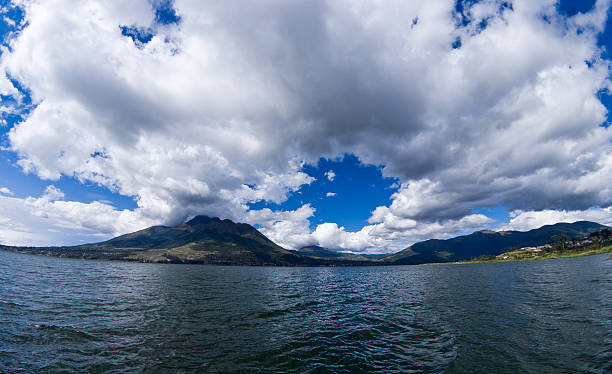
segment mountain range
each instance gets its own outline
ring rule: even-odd
[[[462,261],[485,255],[497,255],[515,249],[524,247],[539,246],[551,242],[553,237],[559,237],[564,236],[569,240],[598,232],[609,227],[597,223],[586,221],[580,221],[572,223],[559,223],[552,225],[546,225],[539,228],[524,232],[518,231],[495,231],[483,230],[466,235],[444,240],[432,239],[417,243],[397,253],[385,258],[389,262],[399,265],[408,264],[416,264],[436,262],[443,262]]]
[[[570,239],[579,237],[603,230],[608,227],[592,222],[559,223],[524,232],[516,231],[479,231],[471,234],[444,240],[433,239],[417,243],[397,253],[390,255],[359,255],[340,252],[317,246],[308,246],[295,251],[286,250],[270,240],[251,225],[204,216],[197,217],[176,226],[155,226],[98,243],[57,247],[20,247],[0,245],[0,249],[24,253],[76,258],[115,260],[166,263],[186,263],[226,265],[281,266],[386,265],[398,265],[467,260],[484,255],[496,255],[512,249],[546,244],[555,236]]]

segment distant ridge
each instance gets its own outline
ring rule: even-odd
[[[303,247],[296,251],[291,252],[301,255],[319,259],[334,260],[359,261],[369,261],[373,258],[370,256],[366,256],[349,253],[341,252],[318,246],[314,245]]]
[[[608,228],[608,227],[597,223],[585,221],[579,221],[572,223],[559,223],[552,225],[546,225],[539,228],[524,232],[518,231],[502,231],[498,232],[487,230],[475,232],[471,234],[444,240],[432,239],[417,243],[395,254],[384,258],[385,261],[395,264],[418,264],[436,262],[462,261],[484,255],[497,255],[513,249],[517,249],[522,247],[543,245],[551,241],[552,236],[566,235],[568,239],[579,237]]]
[[[303,247],[296,251],[292,251],[292,252],[310,256],[318,257],[331,258],[335,258],[342,257],[343,253],[325,248],[319,246],[314,245],[308,246]]]

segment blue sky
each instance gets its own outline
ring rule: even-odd
[[[0,152],[0,194],[0,243],[48,245],[94,241],[155,224],[176,224],[198,213],[250,222],[275,241],[290,248],[313,244],[357,252],[391,252],[430,237],[446,237],[482,229],[530,229],[546,223],[584,219],[612,223],[612,191],[608,191],[610,92],[608,51],[612,50],[612,19],[608,1],[552,1],[535,4],[522,1],[450,1],[437,4],[367,5],[350,10],[351,4],[269,4],[267,12],[258,4],[228,5],[200,4],[198,9],[179,1],[136,1],[123,10],[120,4],[58,0],[54,5],[30,4],[27,10],[3,0],[0,30],[2,49]]]
[[[335,222],[351,231],[357,231],[366,225],[372,211],[378,206],[389,204],[392,193],[396,191],[398,183],[396,179],[382,177],[381,166],[367,165],[362,164],[356,156],[347,154],[335,159],[327,159],[321,158],[315,165],[307,164],[301,169],[315,180],[289,196],[285,202],[278,204],[261,201],[249,205],[254,209],[269,208],[273,210],[294,210],[307,203],[311,204],[316,210],[316,215],[310,219],[312,230],[318,224],[326,222]]]

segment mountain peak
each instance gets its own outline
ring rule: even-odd
[[[221,220],[217,217],[211,217],[204,215],[199,215],[186,222],[186,224],[193,227],[194,226],[205,224],[212,222],[220,222]]]
[[[315,264],[316,260],[296,255],[287,251],[274,243],[250,225],[245,223],[236,223],[228,219],[198,215],[184,223],[173,227],[161,226],[155,226],[108,240],[108,241],[79,247],[81,251],[85,248],[91,256],[94,251],[99,251],[101,257],[106,253],[111,253],[115,257],[148,262],[176,262],[189,263],[255,265],[282,265]]]

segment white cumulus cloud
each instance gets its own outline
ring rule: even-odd
[[[58,245],[70,245],[88,242],[95,242],[128,232],[135,231],[145,226],[150,226],[158,222],[141,217],[140,211],[119,210],[108,204],[97,201],[86,203],[62,200],[64,196],[63,192],[50,184],[40,197],[17,198],[0,195],[0,222],[4,223],[0,229],[0,244],[11,245],[37,245],[41,246]]]
[[[9,77],[28,89],[34,103],[28,116],[10,129],[6,142],[24,171],[53,182],[63,175],[98,184],[137,200],[137,209],[120,212],[105,204],[63,201],[56,190],[30,201],[51,219],[104,233],[122,232],[154,223],[174,224],[193,214],[206,214],[259,224],[268,236],[290,247],[316,242],[338,248],[377,250],[401,246],[428,235],[439,237],[492,224],[490,218],[472,213],[475,208],[502,205],[516,212],[583,212],[612,205],[612,153],[610,129],[600,126],[608,115],[598,93],[610,88],[609,61],[604,59],[596,38],[605,26],[610,1],[598,0],[593,10],[569,18],[558,13],[555,1],[515,0],[510,8],[495,0],[464,4],[466,25],[457,22],[455,1],[411,2],[402,1],[216,2],[176,0],[173,4],[181,18],[178,24],[154,25],[155,15],[150,1],[48,0],[23,2],[27,25],[3,48],[0,60],[0,93],[15,97],[15,103],[0,110],[21,112],[22,95]],[[316,213],[308,204],[294,211],[249,210],[247,203],[263,200],[280,203],[314,179],[301,171],[303,163],[315,163],[321,157],[335,158],[350,152],[367,164],[384,165],[383,175],[398,178],[401,184],[390,205],[376,208],[369,223],[359,232],[349,232],[331,221],[311,229],[307,219]],[[148,43],[140,44],[122,34],[121,25],[148,28],[156,32]],[[19,214],[7,218],[18,228]],[[335,175],[330,169],[325,175],[331,182]]]
[[[7,195],[14,195],[14,194],[9,188],[5,187],[0,187],[0,193]]]
[[[499,230],[513,230],[524,231],[560,222],[572,223],[578,221],[592,221],[611,226],[612,224],[612,207],[602,208],[596,208],[585,210],[570,211],[562,210],[523,211],[515,211],[511,212],[511,217],[510,222],[501,226]]]

